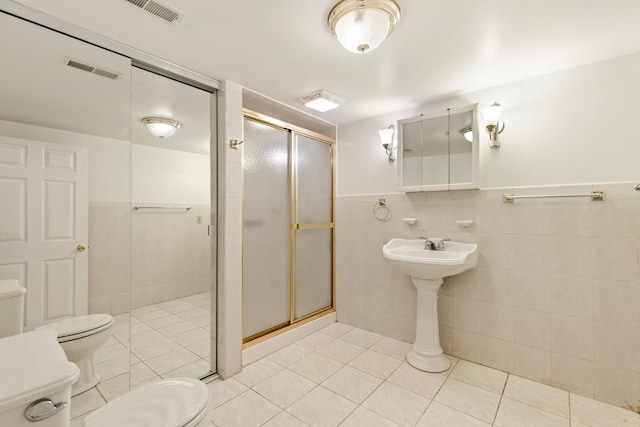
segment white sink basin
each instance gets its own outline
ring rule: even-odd
[[[477,245],[445,241],[445,250],[436,250],[424,249],[425,239],[391,239],[383,248],[383,255],[397,271],[409,275],[417,291],[416,339],[413,347],[407,355],[407,362],[418,369],[429,372],[442,372],[448,370],[450,363],[440,345],[437,308],[438,292],[443,282],[443,278],[461,273],[476,266],[478,259]]]
[[[409,276],[420,279],[435,280],[461,273],[476,266],[478,258],[477,244],[445,241],[445,250],[434,250],[424,249],[425,239],[391,239],[383,248],[383,257],[389,260],[394,269]]]

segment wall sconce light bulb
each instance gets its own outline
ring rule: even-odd
[[[395,135],[395,128],[392,124],[386,129],[379,130],[379,134],[382,144],[383,148],[384,148],[389,161],[395,161],[395,152],[396,144],[394,143]]]

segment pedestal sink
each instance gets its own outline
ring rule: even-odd
[[[416,340],[412,349],[407,355],[407,362],[418,369],[429,372],[442,372],[449,368],[450,362],[444,354],[440,344],[437,306],[438,292],[443,282],[443,278],[461,273],[476,266],[478,257],[477,244],[469,244],[446,241],[444,250],[436,250],[424,249],[425,239],[391,239],[383,248],[383,255],[391,264],[394,269],[410,276],[417,290]]]

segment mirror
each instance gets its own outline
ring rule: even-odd
[[[478,189],[478,165],[479,161],[477,116],[476,105],[467,107],[447,110],[444,114],[425,116],[423,115],[398,121],[399,135],[398,149],[401,154],[399,158],[399,180],[401,184],[401,191],[437,191],[461,189]],[[469,136],[473,141],[466,140],[465,133],[471,129]]]
[[[146,382],[169,377],[199,377],[208,374],[211,369],[211,288],[213,283],[211,266],[210,149],[211,93],[138,68],[132,68],[132,103],[131,190],[132,290],[131,341],[132,361],[131,388]],[[171,118],[181,123],[174,135],[162,139],[151,134],[142,122],[145,117]]]
[[[78,395],[93,406],[75,405],[90,411],[147,381],[170,376],[203,376],[215,370],[215,315],[210,314],[213,281],[211,266],[211,219],[210,164],[211,129],[215,127],[215,94],[131,66],[131,59],[1,12],[0,35],[11,42],[0,45],[3,64],[0,70],[0,195],[0,279],[15,279],[27,289],[24,331],[69,317],[100,313],[112,315],[115,321],[111,335],[93,354],[100,382]],[[174,137],[161,140],[150,134],[140,120],[146,116],[175,117],[183,124]],[[192,209],[150,211],[133,210],[137,206],[188,207]],[[162,335],[163,339],[144,338],[149,331]],[[45,244],[63,252],[53,254]],[[41,179],[31,184],[32,174]],[[40,259],[29,254],[45,253]],[[130,317],[132,304],[137,313]]]
[[[0,36],[9,42],[0,44],[3,65],[0,69],[0,164],[1,171],[0,246],[0,279],[16,279],[27,288],[25,331],[72,316],[99,313],[111,314],[115,321],[111,335],[94,353],[94,360],[101,379],[96,388],[92,387],[83,393],[84,398],[110,399],[128,390],[129,362],[130,260],[130,180],[131,60],[125,57],[0,12]]]

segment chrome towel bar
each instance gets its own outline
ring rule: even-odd
[[[546,195],[525,195],[517,196],[513,194],[503,194],[503,203],[513,203],[517,199],[545,198],[558,198],[562,197],[565,198],[588,197],[593,201],[604,201],[605,197],[605,193],[602,191],[594,191],[587,194],[568,194]]]
[[[134,206],[133,209],[136,210],[183,210],[188,211],[192,209],[192,207],[173,207],[153,206]]]

